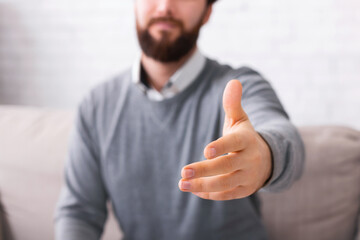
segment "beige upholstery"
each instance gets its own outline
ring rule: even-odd
[[[66,149],[74,115],[70,112],[18,107],[10,107],[0,106],[0,201],[5,209],[0,210],[0,235],[7,235],[6,239],[21,239],[31,240],[54,239],[53,214],[62,181],[63,165],[66,155]],[[360,196],[359,192],[360,140],[359,132],[347,128],[327,127],[309,127],[300,129],[306,143],[308,160],[303,178],[288,191],[280,194],[263,194],[264,202],[263,208],[266,224],[273,239],[350,239],[354,232],[355,226],[359,224],[357,217],[359,213]],[[121,239],[121,234],[112,215],[106,229],[104,239]],[[327,232],[332,232],[328,237]]]
[[[347,240],[354,239],[356,229],[359,225],[360,201],[360,132],[348,128],[323,126],[321,127],[305,127],[301,128],[301,134],[305,143],[306,151],[306,159],[305,170],[301,179],[292,186],[290,190],[278,194],[262,193],[264,219],[272,239],[283,239],[302,240],[306,239],[327,240]]]
[[[7,215],[7,219],[11,228],[11,234],[18,239],[29,239],[29,235],[33,239],[45,239],[44,236],[51,236],[52,232],[52,216],[59,189],[61,177],[61,171],[65,156],[67,138],[72,119],[71,114],[46,110],[42,111],[32,109],[12,108],[2,107],[0,110],[0,144],[1,148],[0,155],[0,193]]]
[[[0,240],[6,239],[5,236],[4,228],[8,226],[5,226],[5,222],[6,223],[4,220],[5,216],[5,213],[2,205],[0,201]]]
[[[9,225],[10,229],[2,230],[4,234],[8,234],[6,240],[10,239],[29,240],[42,240],[53,239],[54,233],[53,215],[63,178],[63,166],[66,155],[66,151],[69,135],[74,117],[72,112],[38,109],[19,107],[10,107],[0,106],[0,200],[3,204],[7,215],[5,224]],[[112,216],[111,226],[112,230],[107,232],[103,239],[119,239],[121,235],[117,229]]]

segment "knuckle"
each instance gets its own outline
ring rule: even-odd
[[[224,201],[226,198],[226,194],[224,193],[219,193],[214,196],[214,200],[220,201]]]
[[[246,196],[245,197],[249,196],[255,192],[255,187],[251,187],[250,189],[249,187],[245,193]]]
[[[238,198],[238,194],[236,190],[234,190],[230,192],[229,195],[229,199],[234,199]]]
[[[209,181],[208,186],[208,190],[212,191],[217,190],[220,188],[221,184],[221,182],[216,180],[217,179],[212,179],[214,180]]]
[[[231,188],[231,184],[229,180],[225,181],[224,181],[222,185],[222,189],[225,190],[230,189]]]
[[[240,188],[239,187],[236,195],[236,198],[244,198],[250,195],[247,187],[243,186]]]
[[[204,180],[200,179],[198,180],[197,181],[197,186],[196,190],[200,192],[204,192],[205,190],[205,186],[204,188],[205,183],[204,185]]]
[[[208,199],[209,198],[208,194],[203,192],[200,192],[196,194],[197,196],[204,199]]]
[[[195,175],[196,173],[197,177],[201,177],[205,175],[206,175],[207,171],[207,164],[204,162],[202,162],[198,164],[194,170],[195,170]]]
[[[246,128],[243,128],[239,129],[236,133],[236,138],[238,142],[243,143],[249,136],[250,135],[248,130]]]
[[[205,192],[204,194],[203,192],[203,198],[206,199],[210,199],[210,197],[209,193]]]
[[[225,139],[221,138],[215,141],[216,143],[216,152],[219,153],[223,153],[224,151],[224,144],[223,140]]]
[[[193,164],[191,167],[194,171],[195,173],[196,178],[197,177],[202,177],[207,175],[209,171],[209,163],[206,161],[201,161],[203,162],[198,162]]]
[[[242,170],[238,170],[237,172],[236,170],[236,175],[235,177],[237,182],[235,183],[237,183],[236,186],[233,187],[237,187],[243,184],[244,180],[248,178],[244,178],[244,174]]]
[[[226,194],[222,194],[221,196],[220,194],[219,200],[222,201],[228,200],[228,197],[227,199]]]
[[[255,185],[256,184],[252,183],[248,185],[244,188],[243,194],[245,198],[246,197],[249,196],[255,192]]]
[[[235,170],[236,168],[236,160],[235,160],[228,155],[229,156],[226,156],[222,159],[222,161],[223,159],[222,164],[224,168],[224,170],[229,172]]]
[[[231,200],[236,198],[236,191],[234,190],[230,190],[232,191],[227,191],[227,192],[223,194],[223,200]]]
[[[233,174],[229,175],[231,176],[226,177],[225,181],[223,181],[223,185],[224,189],[229,189],[233,188],[233,187],[235,183]]]
[[[240,146],[242,143],[243,142],[243,138],[242,134],[236,133],[238,134],[234,134],[234,143],[237,145],[235,146]]]
[[[242,171],[238,170],[238,171],[233,172],[232,177],[231,187],[233,188],[238,187],[241,183],[241,181],[243,177]]]

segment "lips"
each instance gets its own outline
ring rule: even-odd
[[[153,25],[159,28],[167,30],[175,28],[177,25],[174,23],[166,21],[158,21],[159,22],[155,22]]]

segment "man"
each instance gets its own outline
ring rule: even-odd
[[[287,116],[271,86],[256,72],[247,68],[234,69],[203,56],[197,48],[196,43],[200,29],[209,20],[215,0],[136,0],[135,4],[136,26],[142,54],[131,69],[124,72],[119,76],[96,87],[81,103],[69,150],[69,157],[66,167],[65,184],[56,213],[56,230],[58,239],[99,239],[107,216],[106,202],[111,201],[115,215],[127,239],[266,239],[266,234],[260,218],[257,190],[277,191],[287,188],[300,176],[303,165],[304,151],[302,142],[295,127],[290,123]]]

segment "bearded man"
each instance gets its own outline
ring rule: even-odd
[[[201,27],[209,21],[215,0],[135,0],[135,10],[137,35],[142,51],[140,56],[131,67],[114,78],[98,85],[85,97],[79,107],[65,170],[65,182],[56,212],[56,239],[100,239],[107,216],[107,202],[111,202],[116,217],[126,239],[228,239],[266,239],[266,232],[261,221],[257,191],[279,191],[287,188],[301,175],[304,159],[304,147],[296,129],[289,119],[270,84],[258,73],[245,67],[235,69],[204,56],[197,47],[197,41]],[[220,39],[225,45],[227,39]]]

